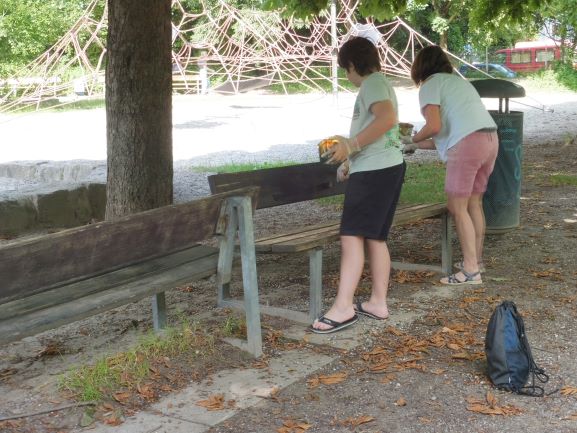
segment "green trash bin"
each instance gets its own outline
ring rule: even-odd
[[[520,218],[520,207],[522,167],[523,117],[523,112],[509,111],[509,98],[526,96],[524,88],[510,81],[497,79],[484,79],[471,81],[481,97],[499,98],[499,109],[489,111],[497,126],[498,130],[499,148],[494,170],[489,179],[487,190],[483,198],[483,206],[486,222],[487,233],[504,233],[519,226]]]

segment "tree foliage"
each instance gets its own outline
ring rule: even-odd
[[[86,6],[86,0],[0,0],[0,75],[10,73],[15,69],[28,63],[47,50],[65,33],[82,14]]]
[[[274,10],[278,10],[285,16],[293,16],[297,18],[306,19],[319,14],[330,7],[330,0],[264,0],[263,4],[266,9]],[[389,19],[405,11],[407,4],[407,0],[363,0],[359,5],[358,10],[361,15],[365,17],[373,17],[378,20],[382,20]]]
[[[548,36],[553,39],[561,42],[564,50],[564,60],[570,62],[574,60],[575,54],[574,54],[577,47],[577,11],[574,0],[550,0],[541,9],[539,14],[542,27],[546,29]]]

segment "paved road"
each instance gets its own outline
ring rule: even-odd
[[[186,160],[223,151],[261,152],[273,149],[280,145],[291,145],[298,155],[301,145],[309,150],[324,137],[335,134],[347,134],[355,94],[343,93],[336,98],[330,95],[315,94],[297,95],[265,95],[256,93],[231,96],[214,95],[178,97],[174,98],[173,125],[173,152],[175,161]],[[19,116],[0,116],[0,135],[2,139],[2,151],[0,155],[0,163],[15,161],[46,160],[53,161],[86,160],[106,160],[106,150],[105,111],[101,109],[31,113]],[[415,92],[404,92],[400,100],[401,118],[405,121],[419,121],[419,115],[414,109],[416,105]]]

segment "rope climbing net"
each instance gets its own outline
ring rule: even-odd
[[[414,30],[399,18],[385,24],[376,24],[369,20],[361,24],[357,21],[355,11],[360,0],[352,2],[338,0],[335,14],[327,11],[306,24],[281,17],[278,13],[234,8],[224,0],[211,1],[201,0],[202,10],[194,11],[186,10],[180,0],[173,0],[173,29],[172,34],[173,88],[176,93],[204,93],[208,92],[235,93],[271,85],[278,85],[286,93],[294,82],[311,90],[325,92],[329,89],[342,90],[335,76],[335,54],[338,47],[351,36],[358,35],[370,38],[378,48],[385,74],[407,78],[414,55],[421,47],[433,43]],[[105,0],[92,0],[83,15],[56,44],[25,68],[25,72],[11,79],[0,81],[0,112],[13,112],[28,107],[41,108],[43,101],[50,100],[57,104],[65,104],[83,97],[102,97],[104,90],[104,63],[106,54],[105,37],[107,26],[107,8]],[[72,77],[71,70],[82,72]]]

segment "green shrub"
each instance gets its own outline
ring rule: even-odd
[[[560,63],[555,66],[554,70],[557,81],[562,85],[568,89],[575,91],[577,91],[577,71],[569,64],[564,63]]]
[[[523,74],[520,80],[522,86],[541,90],[568,90],[577,91],[577,72],[570,64],[557,62],[552,68],[545,69],[532,73]]]

